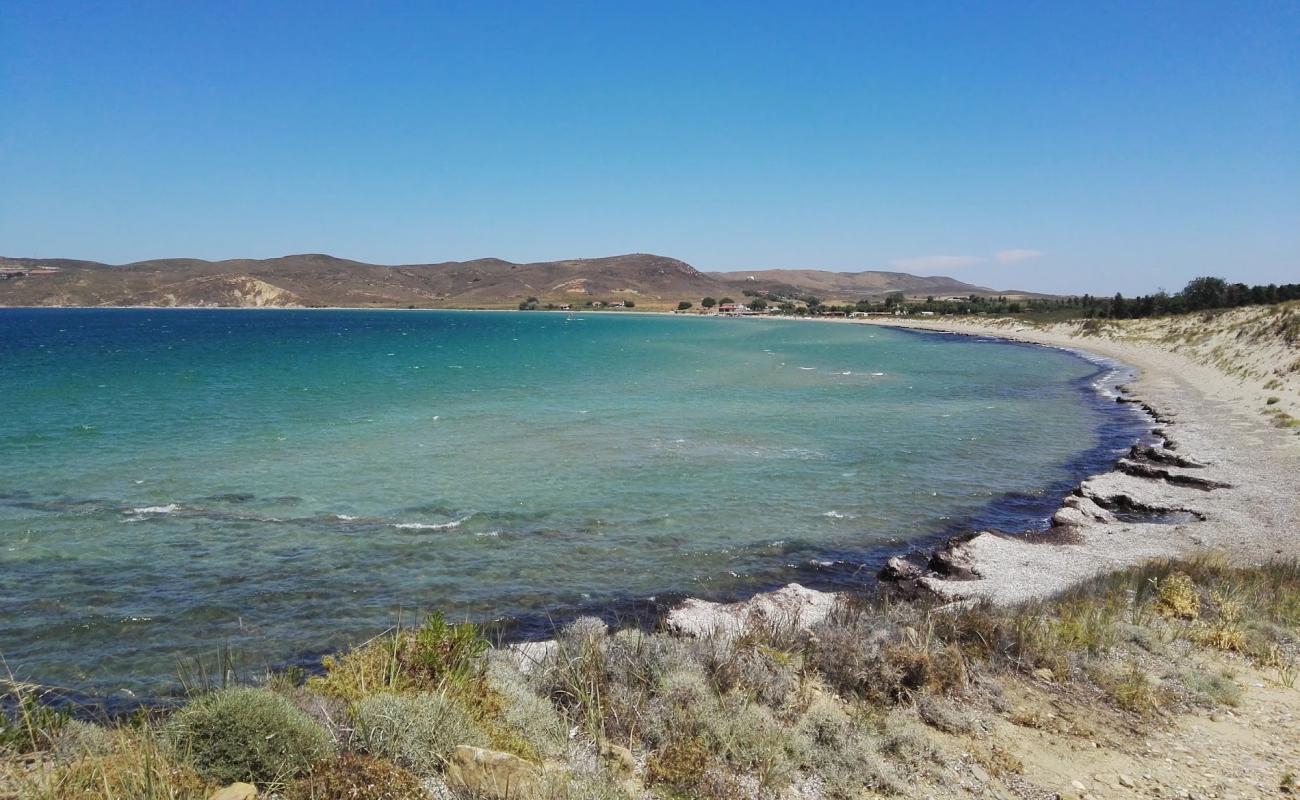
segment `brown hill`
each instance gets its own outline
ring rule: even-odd
[[[369,264],[316,253],[261,260],[239,259],[214,262],[196,259],[161,259],[118,265],[63,259],[0,258],[0,306],[146,306],[511,308],[530,297],[554,304],[631,300],[643,308],[673,308],[681,299],[696,302],[703,297],[741,296],[745,289],[798,296],[814,294],[825,301],[858,299],[898,290],[920,295],[987,294],[994,292],[950,279],[881,272],[835,273],[812,270],[769,270],[751,273],[703,273],[681,260],[646,254],[519,264],[498,259],[392,266]]]
[[[894,292],[903,292],[909,296],[964,297],[972,294],[1030,296],[1022,292],[1002,292],[940,276],[918,276],[905,273],[882,271],[866,271],[854,273],[804,269],[769,269],[752,271],[712,272],[708,275],[727,284],[783,294],[812,294],[823,300],[854,300],[877,297]]]
[[[153,306],[198,306],[511,307],[529,297],[557,303],[628,299],[650,306],[674,305],[681,299],[724,294],[727,288],[679,260],[646,254],[522,264],[497,259],[396,266],[375,265],[310,253],[265,260],[240,259],[214,262],[192,259],[161,259],[114,266],[92,262],[44,259],[4,259],[0,267],[12,276],[0,282],[0,305]],[[57,268],[56,273],[21,273],[45,266]]]

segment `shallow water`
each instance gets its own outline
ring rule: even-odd
[[[21,676],[96,694],[162,692],[175,683],[176,660],[228,645],[254,664],[278,664],[354,642],[422,609],[444,609],[455,618],[517,618],[528,624],[669,593],[730,598],[793,580],[841,587],[868,580],[882,557],[970,524],[1010,530],[1042,525],[1064,490],[1129,445],[1142,427],[1138,414],[1094,391],[1109,369],[1059,350],[848,325],[589,314],[334,311],[0,310],[0,653]]]

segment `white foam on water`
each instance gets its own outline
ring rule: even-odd
[[[459,527],[470,518],[468,516],[460,519],[444,523],[425,523],[415,522],[393,523],[392,527],[403,530],[451,530]]]
[[[809,371],[815,370],[818,368],[814,367],[804,367],[802,366],[798,369]]]
[[[878,377],[883,376],[886,374],[883,372],[872,372],[871,375],[875,377]]]
[[[822,516],[834,519],[855,519],[857,515],[831,510],[829,511],[823,512]]]
[[[334,517],[341,521],[352,521],[358,519],[355,516],[346,514],[335,514]]]
[[[168,505],[141,507],[131,509],[128,513],[136,515],[160,515],[173,514],[180,510],[180,505],[173,503]]]

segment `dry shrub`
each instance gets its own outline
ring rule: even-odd
[[[702,661],[720,692],[739,691],[766,705],[779,706],[799,688],[804,660],[802,652],[777,649],[751,633],[746,633],[732,642],[723,637],[718,637],[718,643],[702,651]]]
[[[991,744],[986,748],[981,744],[975,744],[972,748],[971,754],[979,763],[983,765],[991,776],[998,777],[1024,773],[1024,764],[1015,754],[995,744]]]
[[[1140,667],[1136,662],[1128,662],[1123,669],[1117,670],[1105,667],[1096,667],[1091,674],[1094,682],[1108,694],[1118,707],[1143,717],[1155,716],[1169,700],[1168,692],[1153,681]]]
[[[922,775],[931,773],[934,766],[942,762],[942,754],[926,730],[896,712],[886,718],[884,729],[881,739],[880,750],[886,757],[901,767],[904,774],[911,775]]]
[[[1200,616],[1200,599],[1192,579],[1186,572],[1179,571],[1168,575],[1164,580],[1159,582],[1155,607],[1158,613],[1167,618],[1193,620]]]
[[[1193,696],[1196,703],[1206,707],[1213,708],[1221,705],[1238,706],[1245,692],[1229,671],[1208,672],[1193,668],[1184,670],[1179,675],[1181,682]]]
[[[66,800],[204,800],[212,790],[212,786],[202,779],[194,767],[178,761],[149,729],[105,728],[103,737],[96,735],[95,753],[78,758],[55,770],[49,777],[48,785],[32,792],[31,797]]]
[[[427,800],[428,796],[417,777],[393,763],[355,754],[346,754],[319,764],[291,786],[284,796],[286,800]]]
[[[647,761],[647,778],[652,785],[661,785],[681,793],[688,793],[699,783],[713,759],[713,755],[706,740],[700,734],[669,742],[666,746],[653,753]]]
[[[928,725],[943,732],[956,735],[972,733],[975,729],[975,721],[970,715],[959,710],[950,702],[927,693],[917,698],[917,709],[919,717]]]

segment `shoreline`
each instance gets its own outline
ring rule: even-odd
[[[1051,529],[1003,534],[972,530],[930,551],[926,564],[894,558],[882,578],[950,600],[987,599],[1002,606],[1046,598],[1092,577],[1154,559],[1179,557],[1202,551],[1222,551],[1248,564],[1300,553],[1300,526],[1294,478],[1288,486],[1287,476],[1300,474],[1294,439],[1231,406],[1233,398],[1223,396],[1224,374],[1168,350],[1068,332],[1069,324],[1042,330],[1010,320],[867,318],[863,319],[752,317],[888,327],[925,333],[984,337],[1065,350],[1098,364],[1133,370],[1132,384],[1117,401],[1143,405],[1163,443],[1136,458],[1118,458],[1108,472],[1084,479],[1055,512]],[[723,603],[687,598],[661,614],[664,627],[687,635],[742,626],[755,617],[783,617],[807,626],[826,616],[845,590],[822,591],[793,584]],[[630,310],[601,310],[600,314],[716,317]],[[1182,514],[1175,522],[1134,519],[1142,515]],[[308,310],[407,311],[412,309],[251,309],[256,310]],[[529,651],[546,643],[512,646]],[[230,308],[195,308],[174,310],[246,310]],[[1179,461],[1205,466],[1178,466]]]
[[[1117,387],[1116,401],[1140,405],[1150,418],[1159,447],[1135,447],[1108,471],[1084,479],[1054,513],[1050,530],[1007,533],[972,530],[933,550],[924,565],[899,557],[891,560],[880,578],[900,585],[906,595],[924,591],[950,601],[986,600],[998,605],[1013,605],[1047,599],[1091,578],[1153,560],[1209,553],[1223,554],[1235,563],[1255,566],[1274,559],[1300,556],[1300,480],[1300,450],[1295,439],[1242,406],[1242,394],[1251,395],[1223,372],[1165,348],[1078,334],[1068,322],[1042,330],[1013,320],[923,320],[888,318],[810,320],[1003,340],[1067,350],[1088,359],[1121,365],[1134,371],[1131,384]],[[711,630],[743,627],[755,618],[779,618],[805,627],[829,615],[839,595],[793,584],[731,605],[688,600],[668,615],[669,628],[695,636]]]

